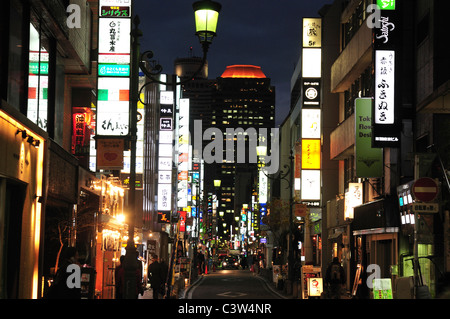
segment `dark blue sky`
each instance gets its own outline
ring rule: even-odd
[[[303,17],[319,17],[318,11],[326,4],[331,4],[334,0],[220,0],[222,7],[219,17],[217,36],[213,41],[208,53],[209,73],[209,78],[215,78],[220,76],[228,65],[239,64],[250,64],[260,66],[267,77],[271,78],[271,82],[276,88],[276,121],[277,125],[283,121],[289,110],[289,103],[290,81],[295,65],[299,58],[301,43],[301,29]],[[154,57],[164,68],[164,73],[173,73],[173,61],[177,58],[190,56],[189,50],[192,46],[194,55],[201,56],[201,46],[195,34],[195,25],[192,5],[194,1],[178,0],[134,0],[134,13],[139,15],[141,22],[140,29],[144,32],[141,41],[141,52],[151,49],[154,53]]]

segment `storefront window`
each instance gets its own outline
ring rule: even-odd
[[[24,69],[24,62],[26,59],[26,54],[25,49],[27,46],[23,39],[26,32],[26,25],[24,22],[26,15],[22,3],[18,1],[10,1],[9,6],[9,50],[7,59],[7,68],[8,72],[7,77],[5,80],[6,90],[6,96],[5,98],[10,105],[20,110],[22,110],[25,106],[25,101],[23,98],[27,73]]]
[[[37,124],[41,129],[47,130],[48,91],[49,57],[49,53],[43,45],[40,34],[33,24],[30,24],[29,56],[29,67],[28,90],[28,100],[27,117]]]

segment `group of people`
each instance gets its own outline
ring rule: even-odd
[[[153,254],[151,258],[151,263],[148,267],[148,279],[150,283],[151,287],[153,291],[153,299],[159,299],[164,293],[164,288],[166,280],[168,270],[165,264],[160,262],[157,255]],[[124,265],[125,256],[123,254],[120,258],[120,265],[117,266],[115,270],[115,281],[116,299],[124,299],[125,270]],[[141,261],[137,259],[138,265],[136,271],[136,299],[138,298],[139,294],[144,295],[144,286],[142,280],[142,276],[143,272],[142,265]]]

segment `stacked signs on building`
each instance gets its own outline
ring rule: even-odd
[[[118,143],[114,137],[128,136],[129,130],[130,60],[131,36],[131,0],[99,0],[98,53],[97,111],[96,122],[96,134],[98,138],[97,147],[97,169],[117,169],[117,157],[123,157],[123,148],[112,153],[101,151],[105,144]],[[108,165],[109,160],[114,160],[114,164]],[[99,154],[105,154],[104,158],[99,158]]]
[[[172,91],[160,91],[160,121],[159,140],[158,163],[158,223],[170,223],[171,212],[172,208],[172,171],[173,149],[173,123],[174,95]]]
[[[189,99],[180,99],[179,117],[178,124],[178,141],[177,182],[177,206],[179,210],[186,212],[188,208],[188,186],[190,161],[189,136]],[[180,217],[184,215],[181,213]]]
[[[375,147],[399,147],[400,133],[400,123],[398,119],[398,114],[399,108],[397,104],[396,96],[395,92],[396,88],[396,54],[395,47],[396,35],[398,28],[396,25],[398,24],[395,12],[395,1],[388,1],[378,0],[377,2],[380,9],[380,18],[373,29],[374,55],[374,70],[375,76],[374,87],[373,124],[372,145]]]
[[[320,18],[303,18],[303,25],[302,71],[302,120],[301,143],[301,154],[300,195],[302,202],[306,203],[311,206],[318,206],[321,196],[321,103],[320,99],[321,95],[321,24],[322,22]]]

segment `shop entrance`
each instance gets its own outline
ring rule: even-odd
[[[0,226],[3,225],[3,229],[0,229],[0,299],[14,299],[18,298],[20,263],[22,224],[22,215],[26,189],[26,185],[0,178]]]

